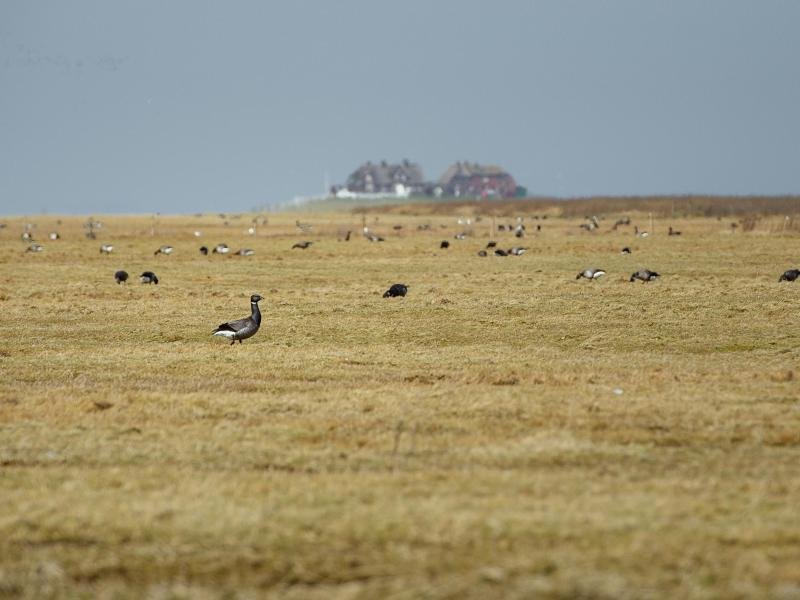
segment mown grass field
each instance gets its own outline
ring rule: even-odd
[[[366,223],[387,241],[372,244],[359,235],[361,215],[323,213],[298,217],[314,226],[306,235],[290,214],[273,216],[249,236],[250,217],[108,217],[95,241],[84,238],[81,218],[32,217],[45,251],[27,254],[20,238],[23,219],[6,218],[0,243],[0,598],[204,598],[800,598],[800,329],[800,283],[777,283],[782,271],[800,265],[800,236],[771,216],[746,234],[717,219],[656,220],[650,238],[635,238],[631,226],[609,231],[616,215],[607,215],[596,233],[579,230],[580,219],[528,220],[523,257],[477,257],[490,237],[491,217],[473,225],[471,238],[455,242],[456,215],[368,214]],[[249,294],[264,295],[262,331],[234,347],[209,334],[220,322],[247,315]],[[253,258],[201,256],[197,248],[221,242],[256,249]],[[642,266],[663,274],[654,284],[629,283],[629,275]],[[599,282],[575,281],[576,272],[591,265],[609,271]],[[380,294],[395,281],[411,286],[407,298],[383,299]],[[158,287],[135,282],[143,269],[158,273]],[[113,272],[125,268],[133,277],[128,285],[114,284]],[[491,234],[504,248],[518,244],[510,233]],[[152,256],[166,242],[176,248],[171,256]],[[650,230],[647,215],[632,214],[634,224]],[[306,251],[289,249],[303,238],[315,243]],[[97,252],[103,241],[116,245],[110,257]],[[355,232],[351,242],[336,241],[346,228]],[[665,235],[668,224],[684,232],[679,238]],[[56,228],[62,240],[45,239]]]

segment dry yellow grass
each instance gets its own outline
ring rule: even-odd
[[[610,233],[611,214],[596,233],[581,232],[578,220],[551,218],[522,242],[530,250],[522,257],[476,257],[489,238],[488,218],[475,225],[472,238],[457,243],[455,216],[367,215],[367,224],[388,239],[373,245],[359,235],[362,216],[322,213],[307,217],[314,230],[300,234],[293,215],[271,215],[255,236],[244,235],[251,217],[165,217],[153,219],[108,217],[96,241],[85,240],[79,219],[35,218],[44,253],[24,253],[21,219],[6,219],[0,238],[0,597],[198,598],[235,597],[340,598],[800,598],[800,432],[798,284],[777,283],[781,272],[800,263],[800,237],[767,218],[746,235],[713,218],[658,222],[651,238],[636,239],[628,227]],[[218,323],[247,314],[250,293],[264,295],[262,331],[234,347],[209,334]],[[197,247],[221,242],[257,250],[252,258],[200,256]],[[655,269],[664,277],[651,285],[627,282],[640,266]],[[609,274],[597,283],[574,279],[585,266],[603,266]],[[395,281],[410,284],[406,299],[383,299],[380,294]],[[159,274],[159,286],[138,285],[134,279],[146,268]],[[112,274],[124,267],[135,281],[118,287]],[[173,256],[152,256],[163,242],[176,246]],[[307,251],[289,249],[300,238],[316,241]],[[336,241],[340,228],[355,231],[351,242]],[[117,247],[110,257],[97,252],[106,240]],[[516,245],[512,235],[498,234],[501,247]],[[669,223],[684,231],[680,238],[665,235]],[[60,230],[63,240],[44,240],[50,229]],[[634,214],[634,222],[649,229],[646,217]],[[451,239],[450,250],[438,250],[440,239]]]

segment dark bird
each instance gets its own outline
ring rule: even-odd
[[[589,268],[582,271],[577,275],[576,279],[584,278],[592,280],[596,280],[606,274],[605,270],[594,268]]]
[[[489,241],[486,246],[487,249],[496,247],[497,243],[496,241]]]
[[[120,284],[127,281],[129,277],[129,275],[126,271],[122,270],[120,270],[115,272],[114,276],[116,283]]]
[[[406,296],[408,290],[408,286],[404,284],[393,284],[383,295],[384,298],[389,297],[402,297]]]
[[[243,339],[246,339],[256,334],[260,327],[261,321],[261,314],[257,303],[263,299],[260,295],[255,294],[250,297],[251,309],[251,315],[248,317],[220,324],[211,334],[231,339],[231,346],[238,340],[241,344]]]
[[[298,248],[301,249],[305,249],[309,248],[312,244],[314,242],[310,241],[302,241],[304,242],[300,242],[293,244],[292,249]]]
[[[481,250],[476,254],[480,257],[487,257],[487,253],[486,250]]]
[[[496,249],[494,252],[495,256],[508,256],[508,254],[505,250],[501,249]]]
[[[623,247],[620,254],[627,255],[631,254],[631,250],[630,247],[626,247]]]
[[[140,282],[144,284],[158,284],[159,281],[156,275],[151,271],[144,271],[140,276]]]
[[[447,240],[442,240],[440,244],[440,249],[445,249],[449,248],[450,244],[451,243]]]
[[[682,232],[680,231],[674,230],[672,226],[669,226],[668,235],[671,236],[678,236],[682,234]]]
[[[648,269],[642,269],[632,274],[629,281],[633,282],[638,279],[644,282],[652,281],[661,275]]]
[[[791,269],[784,272],[779,278],[779,282],[786,281],[792,282],[796,280],[800,275],[800,270],[796,269]]]
[[[401,230],[403,227],[403,225],[398,225],[400,224],[392,226],[394,227],[392,228],[397,231]]]
[[[199,250],[202,255],[207,256],[209,251],[207,247],[205,246],[201,246]]]

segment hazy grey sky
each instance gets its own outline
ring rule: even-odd
[[[533,194],[557,195],[695,193],[800,193],[800,2],[771,0],[571,1],[499,0],[381,1],[377,0],[233,1],[70,1],[3,0],[0,4],[0,214],[238,210],[322,192],[325,173],[337,184],[363,161],[413,159],[432,180],[456,159],[500,164]]]

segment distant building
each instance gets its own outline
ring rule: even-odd
[[[368,162],[360,166],[348,177],[345,187],[349,192],[368,194],[378,194],[407,195],[411,193],[423,193],[426,188],[426,184],[421,167],[404,159],[400,164],[389,164],[385,161],[375,164]]]
[[[458,197],[462,196],[479,198],[492,197],[500,197],[507,198],[519,195],[523,188],[519,188],[512,176],[497,166],[465,162],[457,162],[448,168],[440,178],[435,190],[437,195],[453,196]]]

